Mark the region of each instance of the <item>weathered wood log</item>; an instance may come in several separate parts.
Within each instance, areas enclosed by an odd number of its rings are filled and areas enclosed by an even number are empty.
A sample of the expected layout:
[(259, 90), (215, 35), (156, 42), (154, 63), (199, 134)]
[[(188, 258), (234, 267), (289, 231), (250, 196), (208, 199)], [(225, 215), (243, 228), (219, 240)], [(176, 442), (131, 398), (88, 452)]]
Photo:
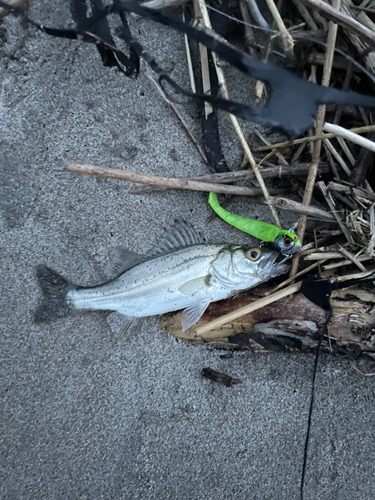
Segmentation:
[[(237, 349), (248, 349), (265, 352), (273, 351), (280, 352), (313, 352), (317, 346), (321, 329), (326, 321), (326, 312), (311, 302), (301, 293), (294, 294), (253, 312), (202, 336), (197, 336), (194, 331), (196, 326), (205, 324), (214, 319), (262, 298), (273, 288), (267, 284), (233, 298), (211, 304), (197, 325), (185, 332), (181, 332), (181, 321), (182, 311), (169, 313), (161, 316), (160, 323), (162, 328), (177, 338), (194, 343), (209, 343)], [(324, 351), (355, 356), (366, 353), (375, 358), (375, 289), (372, 283), (360, 287), (353, 287), (333, 292), (331, 299), (333, 315), (328, 327), (328, 335), (323, 339), (322, 347)]]

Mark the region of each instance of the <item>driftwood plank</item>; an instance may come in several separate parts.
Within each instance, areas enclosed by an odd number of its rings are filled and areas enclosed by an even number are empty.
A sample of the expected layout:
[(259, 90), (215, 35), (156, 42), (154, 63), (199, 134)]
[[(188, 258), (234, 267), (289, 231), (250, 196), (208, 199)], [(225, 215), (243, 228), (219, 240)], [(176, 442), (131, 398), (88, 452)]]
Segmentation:
[[(160, 323), (162, 328), (177, 338), (194, 343), (211, 343), (236, 348), (267, 352), (271, 351), (282, 352), (312, 352), (317, 345), (320, 331), (326, 320), (326, 313), (299, 293), (289, 296), (208, 333), (202, 336), (196, 336), (194, 330), (197, 325), (203, 325), (214, 319), (251, 303), (265, 296), (271, 289), (271, 285), (263, 285), (240, 296), (211, 304), (196, 326), (185, 332), (181, 332), (181, 321), (182, 311), (173, 312), (161, 316)], [(354, 287), (334, 292), (331, 298), (333, 316), (329, 324), (327, 337), (323, 339), (322, 348), (327, 351), (357, 356), (362, 353), (375, 353), (375, 291), (373, 285), (369, 284), (360, 288)]]

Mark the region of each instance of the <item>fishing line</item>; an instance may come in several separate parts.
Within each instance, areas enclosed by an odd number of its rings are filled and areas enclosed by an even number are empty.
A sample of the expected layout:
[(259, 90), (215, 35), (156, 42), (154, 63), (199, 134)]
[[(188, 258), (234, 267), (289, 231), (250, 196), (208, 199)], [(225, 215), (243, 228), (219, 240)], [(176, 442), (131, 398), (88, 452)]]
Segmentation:
[(351, 287), (355, 285), (359, 285), (371, 282), (375, 279), (375, 270), (365, 277), (347, 280), (346, 282), (340, 283), (331, 283), (330, 281), (318, 278), (312, 275), (308, 275), (302, 280), (301, 291), (305, 297), (320, 307), (328, 312), (327, 318), (321, 333), (318, 344), (314, 364), (311, 391), (311, 395), (306, 434), (304, 449), (303, 465), (302, 469), (300, 489), (300, 498), (303, 500), (305, 477), (307, 464), (308, 450), (315, 393), (315, 386), (318, 362), (323, 338), (327, 331), (329, 323), (333, 315), (332, 308), (330, 302), (330, 298), (333, 291)]
[[(206, 5), (207, 9), (214, 11), (219, 14), (246, 26), (256, 29), (264, 31), (275, 34), (282, 35), (282, 32), (268, 28), (255, 25), (248, 23), (238, 18), (234, 17), (215, 8), (207, 4)], [(199, 3), (204, 3), (202, 2), (199, 0)]]
[(322, 341), (327, 331), (328, 326), (329, 322), (332, 317), (333, 313), (331, 306), (330, 306), (325, 324), (321, 333), (318, 344), (314, 362), (313, 375), (312, 379), (310, 403), (308, 416), (306, 436), (305, 438), (304, 451), (302, 472), (301, 479), (300, 492), (300, 496), (301, 500), (303, 500), (304, 492), (304, 488), (306, 469), (307, 464), (308, 450), (310, 435), (313, 408), (315, 396), (315, 386), (317, 369), (318, 363), (321, 347)]

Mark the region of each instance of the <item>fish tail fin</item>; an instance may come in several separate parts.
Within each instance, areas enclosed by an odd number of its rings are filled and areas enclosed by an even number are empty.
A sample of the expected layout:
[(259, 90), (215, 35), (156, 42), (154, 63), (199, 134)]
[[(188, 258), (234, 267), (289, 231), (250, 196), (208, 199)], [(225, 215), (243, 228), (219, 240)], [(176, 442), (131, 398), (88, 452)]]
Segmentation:
[(35, 323), (45, 323), (66, 316), (70, 310), (66, 300), (68, 291), (75, 287), (69, 283), (60, 275), (58, 273), (43, 265), (39, 265), (36, 270), (36, 274), (39, 285), (42, 291), (43, 297), (42, 301), (39, 305), (34, 313), (34, 319)]

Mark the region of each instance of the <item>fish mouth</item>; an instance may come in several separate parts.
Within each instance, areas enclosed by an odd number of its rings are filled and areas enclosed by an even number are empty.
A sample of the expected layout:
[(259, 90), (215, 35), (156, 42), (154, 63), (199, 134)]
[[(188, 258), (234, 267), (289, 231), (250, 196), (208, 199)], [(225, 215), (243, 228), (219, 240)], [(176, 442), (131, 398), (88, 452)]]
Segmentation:
[(287, 256), (281, 252), (279, 252), (275, 259), (273, 263), (276, 266), (280, 266), (286, 262), (290, 257), (290, 255), (287, 255)]
[(270, 257), (267, 261), (266, 266), (270, 264), (272, 265), (277, 274), (276, 275), (282, 274), (286, 272), (290, 269), (290, 263), (287, 261), (290, 259), (291, 255), (285, 255), (281, 252), (272, 252), (272, 254)]

